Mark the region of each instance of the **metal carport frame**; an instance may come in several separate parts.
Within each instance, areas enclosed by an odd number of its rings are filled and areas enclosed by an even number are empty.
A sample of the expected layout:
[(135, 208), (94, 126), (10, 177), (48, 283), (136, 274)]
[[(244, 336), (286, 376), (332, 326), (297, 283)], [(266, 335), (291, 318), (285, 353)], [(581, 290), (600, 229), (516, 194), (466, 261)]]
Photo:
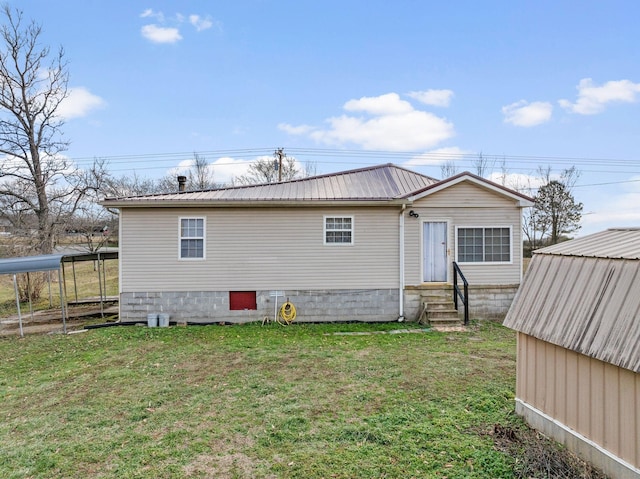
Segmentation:
[[(118, 251), (105, 251), (107, 252), (84, 253), (66, 253), (32, 256), (10, 258), (0, 259), (0, 274), (12, 274), (13, 278), (16, 303), (17, 307), (20, 331), (20, 336), (24, 337), (22, 319), (16, 275), (20, 273), (41, 272), (54, 271), (58, 270), (58, 276), (61, 310), (63, 325), (63, 331), (66, 335), (66, 325), (67, 313), (65, 293), (63, 289), (63, 263), (81, 261), (98, 261), (118, 258)], [(98, 264), (98, 273), (100, 288), (100, 294), (101, 310), (103, 305), (102, 282), (100, 278), (100, 268)]]

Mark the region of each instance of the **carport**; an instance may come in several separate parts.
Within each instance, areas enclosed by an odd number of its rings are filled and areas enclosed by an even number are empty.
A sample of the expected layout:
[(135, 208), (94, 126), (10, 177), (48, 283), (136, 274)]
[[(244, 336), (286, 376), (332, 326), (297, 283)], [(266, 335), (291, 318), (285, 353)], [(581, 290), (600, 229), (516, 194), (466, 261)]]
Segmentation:
[[(97, 263), (97, 268), (101, 313), (103, 310), (106, 297), (106, 285), (104, 261), (110, 259), (118, 259), (118, 251), (110, 250), (92, 253), (75, 252), (11, 258), (0, 259), (0, 274), (13, 274), (13, 280), (20, 332), (20, 336), (24, 337), (21, 307), (18, 290), (17, 274), (27, 273), (27, 282), (29, 282), (29, 273), (58, 271), (58, 279), (63, 332), (67, 333), (66, 323), (68, 315), (68, 305), (66, 295), (66, 278), (64, 265), (68, 262), (72, 264), (75, 298), (77, 302), (77, 287), (75, 271), (75, 262), (93, 261)], [(29, 293), (29, 305), (32, 316), (33, 312), (31, 298)], [(49, 295), (51, 303), (51, 281), (49, 276)]]

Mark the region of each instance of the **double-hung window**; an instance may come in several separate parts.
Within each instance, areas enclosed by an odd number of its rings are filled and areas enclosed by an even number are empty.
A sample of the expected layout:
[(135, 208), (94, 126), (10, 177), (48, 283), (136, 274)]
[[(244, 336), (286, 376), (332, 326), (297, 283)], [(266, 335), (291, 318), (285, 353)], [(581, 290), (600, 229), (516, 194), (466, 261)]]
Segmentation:
[(510, 263), (512, 260), (512, 250), (511, 227), (457, 227), (457, 261), (460, 263), (475, 263), (479, 262), (492, 263)]
[(205, 219), (196, 217), (180, 218), (180, 232), (179, 259), (205, 259)]
[(352, 216), (324, 216), (324, 245), (352, 245), (354, 242), (354, 220)]

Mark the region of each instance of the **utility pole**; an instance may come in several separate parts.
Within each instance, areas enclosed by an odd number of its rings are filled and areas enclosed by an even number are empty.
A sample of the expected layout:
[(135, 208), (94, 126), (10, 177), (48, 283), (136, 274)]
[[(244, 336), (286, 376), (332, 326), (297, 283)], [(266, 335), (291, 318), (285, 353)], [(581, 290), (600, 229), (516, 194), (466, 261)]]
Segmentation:
[(282, 182), (282, 161), (284, 156), (283, 148), (278, 148), (274, 153), (277, 159), (277, 162), (276, 167), (278, 171), (278, 182)]

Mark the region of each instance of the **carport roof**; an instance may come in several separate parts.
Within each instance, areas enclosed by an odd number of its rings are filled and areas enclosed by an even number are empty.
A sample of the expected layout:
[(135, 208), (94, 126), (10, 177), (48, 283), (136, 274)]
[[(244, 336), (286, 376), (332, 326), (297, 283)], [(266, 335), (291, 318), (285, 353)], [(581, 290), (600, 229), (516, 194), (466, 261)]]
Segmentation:
[(12, 274), (41, 271), (47, 271), (58, 270), (62, 262), (89, 261), (103, 259), (114, 259), (118, 258), (118, 251), (107, 251), (109, 252), (85, 253), (81, 252), (75, 253), (60, 253), (44, 255), (31, 256), (8, 258), (0, 259), (0, 274)]

